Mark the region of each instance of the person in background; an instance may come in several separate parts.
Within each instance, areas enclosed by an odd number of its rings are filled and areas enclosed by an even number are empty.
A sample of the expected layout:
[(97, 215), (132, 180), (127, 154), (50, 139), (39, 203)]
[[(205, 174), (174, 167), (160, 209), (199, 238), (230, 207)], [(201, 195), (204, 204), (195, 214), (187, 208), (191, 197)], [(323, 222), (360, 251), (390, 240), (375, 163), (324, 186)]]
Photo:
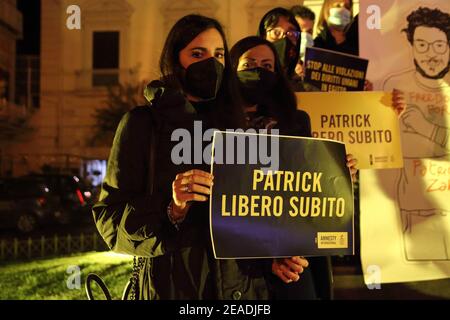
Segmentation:
[(358, 16), (353, 18), (353, 0), (325, 0), (322, 7), (318, 22), (318, 34), (314, 41), (314, 46), (320, 48), (359, 56), (358, 22)]
[(295, 92), (310, 91), (318, 91), (318, 89), (302, 80), (302, 74), (297, 74), (296, 69), (300, 58), (301, 36), (301, 29), (292, 12), (284, 8), (279, 7), (269, 11), (269, 12), (264, 15), (260, 22), (257, 35), (262, 38), (272, 43), (276, 50), (282, 67), (288, 78)]
[(316, 16), (314, 12), (312, 10), (305, 6), (292, 6), (291, 11), (299, 25), (302, 33), (305, 32), (313, 36), (314, 32), (314, 28)]
[[(237, 42), (230, 52), (232, 67), (237, 74), (247, 116), (247, 126), (256, 129), (278, 129), (281, 135), (311, 137), (311, 127), (309, 115), (305, 112), (297, 109), (297, 100), (281, 65), (276, 48), (272, 43), (259, 37), (247, 37)], [(272, 274), (267, 277), (269, 290), (273, 299), (282, 300), (288, 299), (293, 300), (301, 299), (305, 300), (326, 299), (332, 299), (332, 278), (329, 258), (323, 257), (308, 258), (309, 269), (297, 264), (305, 260), (300, 257), (294, 257), (289, 259), (274, 259), (272, 263)], [(347, 165), (350, 169), (353, 177), (356, 173), (356, 160), (349, 154), (347, 160)]]
[(301, 29), (301, 37), (300, 54), (300, 58), (296, 67), (296, 74), (304, 78), (304, 69), (303, 67), (305, 59), (306, 47), (313, 47), (314, 43), (313, 36), (314, 32), (315, 18), (315, 14), (312, 10), (307, 7), (303, 6), (295, 6), (291, 8), (291, 11), (298, 23)]

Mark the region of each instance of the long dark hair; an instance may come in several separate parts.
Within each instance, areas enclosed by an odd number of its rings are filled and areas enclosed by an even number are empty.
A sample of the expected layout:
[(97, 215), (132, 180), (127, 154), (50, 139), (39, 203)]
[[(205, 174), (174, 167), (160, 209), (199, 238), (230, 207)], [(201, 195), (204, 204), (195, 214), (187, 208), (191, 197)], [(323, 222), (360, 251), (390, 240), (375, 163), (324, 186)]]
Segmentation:
[(272, 101), (276, 102), (276, 105), (271, 104), (264, 106), (268, 115), (274, 116), (281, 122), (288, 124), (294, 119), (293, 115), (297, 107), (297, 100), (294, 92), (282, 67), (276, 50), (272, 43), (259, 37), (251, 36), (238, 41), (233, 47), (230, 53), (232, 66), (234, 71), (237, 72), (240, 57), (249, 50), (260, 45), (264, 45), (270, 48), (274, 55), (275, 61), (274, 71), (278, 77), (277, 85), (272, 89)]
[(180, 51), (186, 47), (191, 42), (201, 33), (209, 29), (216, 29), (220, 34), (223, 40), (225, 52), (224, 51), (225, 63), (222, 83), (215, 101), (214, 112), (214, 124), (218, 129), (231, 128), (240, 128), (243, 124), (243, 114), (242, 107), (240, 102), (236, 78), (231, 66), (228, 46), (223, 28), (217, 20), (199, 15), (187, 15), (179, 20), (172, 28), (166, 40), (160, 59), (160, 69), (165, 85), (176, 89), (183, 90), (182, 79), (184, 70), (179, 60)]
[[(289, 10), (281, 7), (278, 7), (271, 10), (264, 15), (260, 22), (257, 34), (260, 38), (266, 39), (267, 34), (267, 30), (274, 27), (278, 24), (280, 17), (285, 17), (288, 21), (290, 23), (295, 27), (297, 31), (301, 32), (301, 28), (296, 19), (293, 13)], [(297, 56), (295, 60), (298, 61), (300, 57), (301, 38), (300, 36), (297, 42), (296, 49)], [(288, 71), (288, 77), (292, 77), (295, 73), (295, 65), (292, 65)]]

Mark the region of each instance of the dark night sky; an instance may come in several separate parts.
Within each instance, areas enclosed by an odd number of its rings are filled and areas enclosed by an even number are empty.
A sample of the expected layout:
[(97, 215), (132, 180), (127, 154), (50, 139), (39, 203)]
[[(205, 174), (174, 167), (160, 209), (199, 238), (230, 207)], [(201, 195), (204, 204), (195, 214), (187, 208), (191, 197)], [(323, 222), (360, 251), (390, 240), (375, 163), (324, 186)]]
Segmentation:
[(40, 12), (40, 8), (41, 0), (18, 0), (17, 3), (18, 10), (22, 12), (23, 16), (23, 39), (17, 42), (17, 54), (27, 54), (36, 55), (40, 53)]

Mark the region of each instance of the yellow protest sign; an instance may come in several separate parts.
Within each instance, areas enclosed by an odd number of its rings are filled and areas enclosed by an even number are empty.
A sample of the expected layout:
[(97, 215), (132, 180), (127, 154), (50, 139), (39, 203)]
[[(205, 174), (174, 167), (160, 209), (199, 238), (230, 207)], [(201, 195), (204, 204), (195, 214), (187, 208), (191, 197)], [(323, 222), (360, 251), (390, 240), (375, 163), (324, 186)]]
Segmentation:
[(399, 131), (399, 120), (391, 105), (392, 95), (384, 92), (303, 92), (297, 94), (298, 108), (305, 111), (310, 115), (313, 137), (318, 138), (335, 140), (346, 143), (347, 151), (355, 156), (359, 160), (358, 168), (363, 169), (375, 169), (398, 168), (403, 167), (403, 159), (401, 149), (401, 143)]

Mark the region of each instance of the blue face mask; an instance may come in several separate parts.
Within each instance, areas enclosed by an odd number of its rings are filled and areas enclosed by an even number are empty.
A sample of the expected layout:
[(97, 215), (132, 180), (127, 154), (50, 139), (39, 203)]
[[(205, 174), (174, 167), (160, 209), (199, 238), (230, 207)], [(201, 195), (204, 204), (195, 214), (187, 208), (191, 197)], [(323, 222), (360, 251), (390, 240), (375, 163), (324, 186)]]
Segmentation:
[(300, 57), (301, 61), (305, 61), (306, 48), (309, 47), (313, 47), (314, 45), (314, 43), (313, 38), (311, 34), (306, 32), (302, 32), (301, 35)]
[(344, 7), (340, 7), (342, 8), (331, 8), (330, 11), (330, 15), (327, 20), (328, 25), (330, 26), (337, 27), (341, 29), (343, 29), (351, 23), (352, 18), (350, 10)]

